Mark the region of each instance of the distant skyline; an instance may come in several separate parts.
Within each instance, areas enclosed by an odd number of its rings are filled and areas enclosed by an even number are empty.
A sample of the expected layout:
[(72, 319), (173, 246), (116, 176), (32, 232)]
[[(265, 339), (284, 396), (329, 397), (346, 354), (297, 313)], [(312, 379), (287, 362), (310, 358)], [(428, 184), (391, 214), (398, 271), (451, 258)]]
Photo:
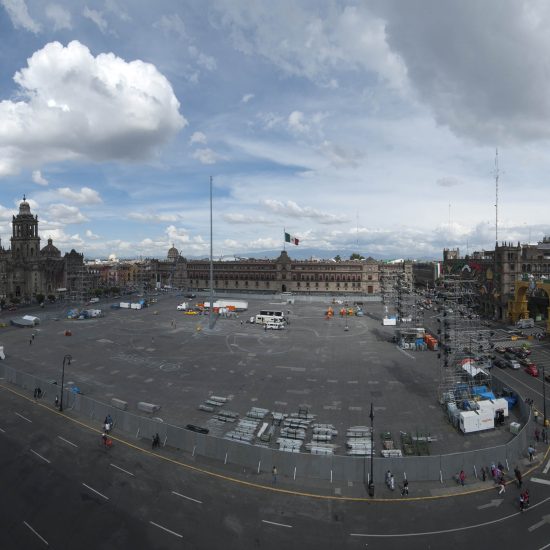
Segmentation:
[(495, 149), (499, 151), (499, 241), (535, 243), (550, 233), (548, 210), (550, 117), (550, 4), (505, 0), (447, 2), (380, 0), (348, 2), (316, 0), (270, 2), (246, 0), (133, 0), (0, 0), (0, 239), (8, 247), (12, 220), (24, 193), (38, 219), (44, 245), (49, 236), (63, 253), (73, 248), (92, 258), (164, 257), (172, 243), (187, 258), (209, 255), (209, 177), (214, 181), (214, 257), (275, 255), (282, 249), (284, 229), (301, 241), (298, 247), (287, 246), (290, 256), (312, 255), (325, 258), (356, 252), (378, 258), (441, 258), (442, 248), (460, 248), (462, 253), (495, 248)]

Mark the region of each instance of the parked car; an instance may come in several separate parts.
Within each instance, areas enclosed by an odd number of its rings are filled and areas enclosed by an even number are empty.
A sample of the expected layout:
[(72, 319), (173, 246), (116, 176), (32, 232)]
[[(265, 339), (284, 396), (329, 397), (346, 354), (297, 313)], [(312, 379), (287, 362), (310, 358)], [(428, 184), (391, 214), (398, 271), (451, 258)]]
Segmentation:
[(525, 372), (534, 377), (538, 377), (539, 376), (539, 372), (537, 367), (535, 364), (531, 364), (531, 365), (525, 368)]
[(186, 427), (186, 429), (199, 433), (203, 434), (207, 434), (209, 433), (209, 429), (207, 428), (203, 428), (203, 427), (191, 424), (187, 424)]
[(521, 365), (525, 367), (527, 367), (534, 364), (529, 358), (522, 358), (518, 360)]
[(505, 369), (507, 366), (506, 362), (501, 359), (498, 359), (498, 358), (493, 362), (494, 366), (495, 366), (502, 369)]
[(185, 293), (184, 296), (185, 298), (189, 298), (192, 299), (196, 298), (196, 294), (195, 293), (187, 292), (189, 293)]
[(521, 367), (520, 363), (516, 360), (510, 360), (509, 363), (509, 367), (514, 370), (520, 370), (521, 368)]
[(503, 347), (499, 347), (501, 346), (495, 348), (495, 352), (496, 352), (500, 354), (504, 354), (506, 351), (507, 350)]

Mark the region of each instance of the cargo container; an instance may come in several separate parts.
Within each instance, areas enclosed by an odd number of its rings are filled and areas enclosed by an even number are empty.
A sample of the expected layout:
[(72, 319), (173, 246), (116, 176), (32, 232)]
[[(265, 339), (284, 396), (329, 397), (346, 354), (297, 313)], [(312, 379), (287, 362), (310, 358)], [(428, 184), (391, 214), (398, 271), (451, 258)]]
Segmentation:
[(484, 408), (474, 411), (462, 411), (459, 415), (459, 429), (464, 433), (471, 433), (495, 428), (494, 419), (494, 414), (492, 410), (488, 408)]

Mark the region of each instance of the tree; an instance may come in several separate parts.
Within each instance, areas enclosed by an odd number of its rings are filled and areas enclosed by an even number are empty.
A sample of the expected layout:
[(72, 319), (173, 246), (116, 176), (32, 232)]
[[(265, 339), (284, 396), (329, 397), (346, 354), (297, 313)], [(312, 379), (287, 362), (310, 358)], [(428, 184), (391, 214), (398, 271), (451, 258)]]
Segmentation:
[(340, 255), (336, 255), (334, 258), (334, 259), (336, 262), (340, 262), (341, 260), (341, 259)]
[(44, 294), (38, 293), (35, 297), (38, 303), (41, 304), (44, 302), (45, 298)]
[(357, 253), (352, 253), (350, 257), (350, 260), (363, 260), (365, 259), (364, 256), (361, 255)]

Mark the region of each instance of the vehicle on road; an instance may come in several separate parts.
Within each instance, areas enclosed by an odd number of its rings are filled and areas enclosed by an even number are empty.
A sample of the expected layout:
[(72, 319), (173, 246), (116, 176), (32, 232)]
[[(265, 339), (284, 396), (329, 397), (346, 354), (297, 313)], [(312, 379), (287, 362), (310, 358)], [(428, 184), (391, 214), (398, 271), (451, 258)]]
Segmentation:
[(516, 360), (514, 359), (509, 361), (509, 367), (514, 370), (520, 370), (521, 368), (521, 364)]
[(183, 313), (186, 315), (198, 315), (198, 312), (194, 310), (188, 310)]
[(506, 351), (507, 350), (503, 347), (500, 346), (495, 348), (495, 352), (499, 353), (500, 354), (504, 354)]
[(534, 377), (538, 377), (539, 376), (539, 372), (537, 366), (534, 364), (532, 364), (530, 365), (524, 369), (526, 371), (525, 372)]
[(285, 324), (281, 322), (268, 322), (270, 323), (266, 323), (265, 328), (266, 326), (266, 330), (280, 330), (285, 329)]
[(507, 365), (505, 361), (497, 358), (497, 359), (494, 360), (493, 365), (499, 368), (504, 369), (508, 366)]
[(209, 429), (207, 428), (203, 428), (203, 427), (191, 424), (187, 424), (186, 427), (188, 430), (203, 434), (207, 434), (209, 433)]
[(185, 301), (177, 306), (177, 310), (180, 311), (184, 311), (188, 309), (188, 305)]

